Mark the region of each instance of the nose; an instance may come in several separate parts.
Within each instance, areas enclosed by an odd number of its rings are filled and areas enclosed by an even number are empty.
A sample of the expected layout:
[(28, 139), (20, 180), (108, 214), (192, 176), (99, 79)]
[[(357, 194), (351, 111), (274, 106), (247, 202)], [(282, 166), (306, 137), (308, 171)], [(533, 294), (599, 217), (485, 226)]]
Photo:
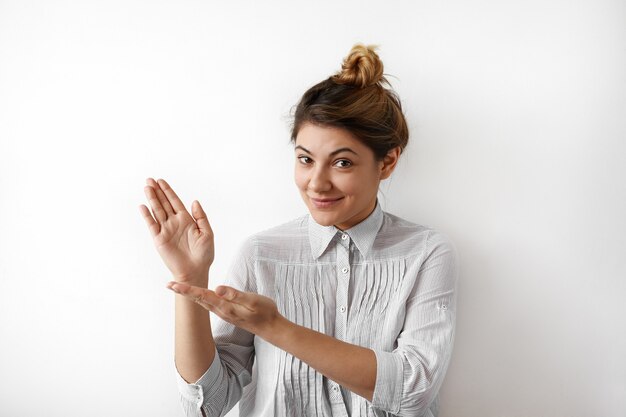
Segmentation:
[(316, 193), (321, 193), (329, 191), (332, 187), (332, 183), (330, 179), (329, 175), (327, 171), (324, 167), (317, 167), (311, 171), (311, 176), (308, 184), (308, 188)]

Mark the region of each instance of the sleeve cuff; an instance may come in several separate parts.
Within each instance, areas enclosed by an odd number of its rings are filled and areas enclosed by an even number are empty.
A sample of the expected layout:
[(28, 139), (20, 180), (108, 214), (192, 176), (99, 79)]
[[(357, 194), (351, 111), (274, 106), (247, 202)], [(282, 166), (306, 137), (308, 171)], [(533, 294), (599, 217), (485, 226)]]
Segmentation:
[(183, 398), (202, 406), (205, 397), (211, 398), (217, 389), (217, 382), (223, 378), (223, 371), (217, 348), (215, 348), (215, 355), (213, 360), (206, 372), (194, 383), (188, 383), (180, 374), (175, 364), (176, 379), (179, 391)]
[(396, 414), (398, 413), (400, 409), (403, 387), (403, 362), (401, 357), (397, 353), (389, 352), (373, 349), (376, 356), (377, 365), (376, 366), (377, 370), (375, 386), (371, 403), (373, 407)]

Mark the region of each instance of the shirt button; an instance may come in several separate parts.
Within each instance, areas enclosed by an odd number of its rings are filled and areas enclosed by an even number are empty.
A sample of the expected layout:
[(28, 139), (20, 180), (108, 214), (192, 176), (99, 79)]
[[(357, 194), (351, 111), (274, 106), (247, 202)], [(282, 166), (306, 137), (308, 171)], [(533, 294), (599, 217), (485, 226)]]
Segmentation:
[(348, 273), (349, 269), (350, 268), (345, 267), (343, 269), (342, 267), (342, 272), (344, 273)]
[(342, 234), (341, 238), (344, 240), (346, 240), (348, 237), (348, 235), (346, 234)]
[(444, 303), (441, 307), (441, 309), (446, 310), (447, 309), (447, 305), (445, 304)]
[(340, 310), (342, 313), (346, 311), (346, 307), (345, 306), (341, 306), (340, 309)]
[(336, 393), (337, 392), (339, 391), (339, 387), (338, 386), (334, 386), (333, 389)]

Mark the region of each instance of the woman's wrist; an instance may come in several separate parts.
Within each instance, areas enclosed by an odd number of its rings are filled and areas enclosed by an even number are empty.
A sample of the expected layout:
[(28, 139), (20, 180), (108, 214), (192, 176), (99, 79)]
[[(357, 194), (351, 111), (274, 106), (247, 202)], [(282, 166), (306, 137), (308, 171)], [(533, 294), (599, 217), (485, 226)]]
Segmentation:
[(258, 335), (269, 343), (275, 346), (279, 347), (283, 346), (288, 339), (289, 333), (293, 331), (293, 323), (280, 314), (270, 323)]
[(204, 288), (208, 288), (208, 282), (209, 272), (208, 270), (205, 272), (198, 272), (183, 276), (174, 277), (173, 281), (185, 283), (187, 284)]

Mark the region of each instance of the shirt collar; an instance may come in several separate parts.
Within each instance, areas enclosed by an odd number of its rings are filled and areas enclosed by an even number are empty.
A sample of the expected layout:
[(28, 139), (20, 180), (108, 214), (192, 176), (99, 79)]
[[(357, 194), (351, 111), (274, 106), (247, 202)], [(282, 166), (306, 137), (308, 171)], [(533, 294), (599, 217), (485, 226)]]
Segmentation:
[(371, 214), (364, 220), (350, 228), (342, 232), (333, 225), (325, 226), (318, 224), (309, 213), (308, 218), (308, 231), (312, 255), (316, 260), (324, 252), (337, 233), (346, 233), (353, 241), (363, 257), (368, 254), (372, 246), (376, 236), (382, 224), (383, 218), (383, 211), (377, 198), (375, 208)]

